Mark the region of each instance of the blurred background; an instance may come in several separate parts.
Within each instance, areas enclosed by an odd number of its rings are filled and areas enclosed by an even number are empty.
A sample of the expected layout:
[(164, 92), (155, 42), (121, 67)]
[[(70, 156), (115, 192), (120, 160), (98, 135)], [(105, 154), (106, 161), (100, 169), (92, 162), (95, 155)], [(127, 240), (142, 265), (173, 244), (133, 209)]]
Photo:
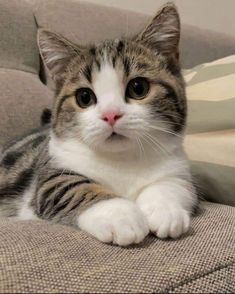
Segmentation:
[[(183, 23), (194, 25), (198, 27), (209, 29), (220, 32), (229, 34), (235, 36), (235, 0), (174, 0), (174, 1), (178, 7), (181, 17)], [(103, 5), (122, 8), (144, 13), (149, 14), (154, 14), (160, 5), (167, 2), (167, 0), (85, 0), (86, 2), (90, 2)]]

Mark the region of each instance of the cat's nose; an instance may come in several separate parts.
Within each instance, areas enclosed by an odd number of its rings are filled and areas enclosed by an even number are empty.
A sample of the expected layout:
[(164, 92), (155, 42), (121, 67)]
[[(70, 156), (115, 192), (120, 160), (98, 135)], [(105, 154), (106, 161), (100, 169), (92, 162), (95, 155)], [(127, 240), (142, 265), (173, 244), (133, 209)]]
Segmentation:
[(108, 111), (104, 113), (103, 112), (102, 119), (102, 120), (106, 121), (106, 122), (112, 126), (113, 126), (118, 119), (122, 117), (122, 113), (117, 111)]

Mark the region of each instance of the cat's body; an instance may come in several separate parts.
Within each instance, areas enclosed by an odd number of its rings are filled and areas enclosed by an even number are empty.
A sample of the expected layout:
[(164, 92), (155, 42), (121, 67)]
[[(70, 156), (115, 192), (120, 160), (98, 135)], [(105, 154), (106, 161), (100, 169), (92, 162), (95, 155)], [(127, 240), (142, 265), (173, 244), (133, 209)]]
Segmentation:
[[(3, 153), (0, 167), (1, 183), (0, 189), (1, 201), (8, 201), (9, 197), (5, 191), (5, 187), (11, 182), (14, 187), (12, 190), (13, 195), (18, 194), (15, 208), (14, 210), (10, 200), (8, 207), (0, 205), (1, 216), (4, 208), (6, 216), (17, 216), (21, 219), (27, 219), (29, 215), (23, 215), (21, 211), (25, 201), (19, 203), (18, 199), (32, 199), (36, 196), (34, 192), (28, 197), (28, 191), (32, 186), (36, 186), (37, 176), (40, 172), (40, 169), (44, 169), (43, 164), (50, 163), (62, 175), (69, 171), (83, 175), (107, 187), (116, 194), (131, 200), (135, 201), (143, 188), (163, 179), (173, 177), (180, 177), (190, 181), (188, 163), (181, 148), (172, 150), (172, 156), (168, 155), (158, 157), (155, 151), (148, 150), (154, 152), (153, 157), (147, 158), (138, 154), (125, 154), (121, 157), (97, 155), (90, 150), (85, 145), (75, 146), (77, 153), (71, 158), (69, 149), (75, 147), (71, 144), (62, 143), (54, 138), (50, 139), (50, 128), (38, 130), (14, 143), (7, 148)], [(37, 215), (34, 211), (34, 207), (28, 203), (28, 207), (32, 214)]]
[(182, 146), (182, 135), (185, 123), (186, 111), (186, 102), (183, 82), (178, 61), (179, 19), (174, 6), (169, 4), (162, 9), (143, 33), (130, 40), (107, 41), (96, 46), (80, 47), (50, 32), (42, 31), (39, 35), (39, 45), (41, 54), (57, 85), (57, 95), (54, 106), (51, 125), (13, 144), (4, 151), (0, 167), (0, 215), (28, 219), (40, 218), (80, 227), (104, 242), (111, 242), (122, 245), (141, 242), (150, 230), (160, 238), (177, 237), (188, 230), (190, 222), (190, 214), (196, 200), (188, 165)]

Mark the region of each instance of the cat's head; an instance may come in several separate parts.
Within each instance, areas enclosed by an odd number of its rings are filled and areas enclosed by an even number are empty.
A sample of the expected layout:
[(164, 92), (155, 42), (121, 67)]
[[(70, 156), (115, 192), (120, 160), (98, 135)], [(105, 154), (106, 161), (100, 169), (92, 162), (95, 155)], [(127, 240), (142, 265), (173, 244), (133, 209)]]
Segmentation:
[(58, 35), (43, 29), (39, 30), (38, 41), (41, 55), (56, 84), (56, 97), (53, 111), (52, 126), (54, 134), (62, 140), (70, 140), (82, 142), (97, 151), (114, 152), (129, 150), (149, 144), (156, 146), (156, 140), (162, 136), (173, 137), (182, 132), (185, 123), (186, 109), (185, 91), (178, 58), (178, 49), (180, 33), (180, 24), (178, 12), (172, 3), (167, 3), (158, 13), (142, 32), (134, 37), (105, 41), (95, 45), (83, 46), (77, 45)]

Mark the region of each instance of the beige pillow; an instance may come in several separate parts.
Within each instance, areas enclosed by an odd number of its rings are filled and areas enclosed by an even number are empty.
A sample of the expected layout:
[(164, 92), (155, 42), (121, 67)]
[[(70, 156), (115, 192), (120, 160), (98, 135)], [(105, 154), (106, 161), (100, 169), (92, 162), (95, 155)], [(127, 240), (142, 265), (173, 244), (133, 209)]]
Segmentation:
[(188, 110), (188, 122), (187, 133), (185, 141), (185, 149), (192, 163), (192, 169), (197, 185), (203, 194), (203, 196), (209, 200), (235, 206), (235, 54), (234, 55), (212, 62), (199, 65), (189, 70), (184, 70), (184, 76), (187, 84)]

